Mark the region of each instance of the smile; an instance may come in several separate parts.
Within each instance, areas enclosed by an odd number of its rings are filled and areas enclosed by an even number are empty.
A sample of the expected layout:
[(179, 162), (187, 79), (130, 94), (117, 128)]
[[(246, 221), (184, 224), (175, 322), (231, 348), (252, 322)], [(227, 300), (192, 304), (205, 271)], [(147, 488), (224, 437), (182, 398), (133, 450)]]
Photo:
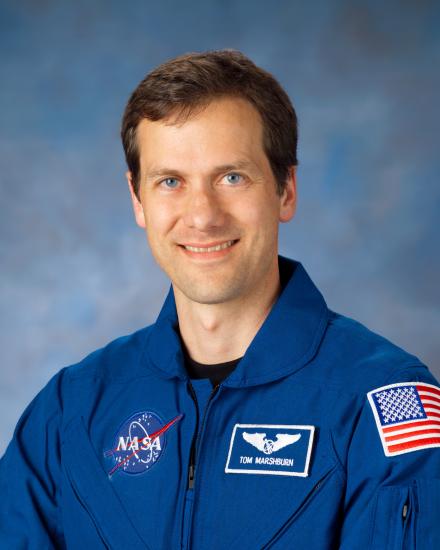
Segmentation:
[(179, 245), (183, 252), (188, 256), (194, 259), (219, 259), (229, 254), (234, 245), (240, 240), (238, 239), (235, 240), (231, 240), (212, 246), (207, 246), (203, 247), (199, 246), (183, 245)]
[(222, 243), (222, 244), (210, 247), (195, 247), (187, 245), (183, 245), (186, 249), (196, 253), (205, 252), (210, 252), (217, 251), (228, 248), (229, 247), (233, 245), (236, 241), (232, 240)]

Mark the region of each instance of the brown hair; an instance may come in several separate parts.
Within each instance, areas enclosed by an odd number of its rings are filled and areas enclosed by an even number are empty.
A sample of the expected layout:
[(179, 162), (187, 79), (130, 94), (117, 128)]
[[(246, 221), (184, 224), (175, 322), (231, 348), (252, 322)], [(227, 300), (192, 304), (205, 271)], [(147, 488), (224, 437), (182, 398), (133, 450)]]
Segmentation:
[(250, 101), (258, 111), (263, 121), (263, 147), (277, 183), (277, 192), (281, 195), (284, 189), (290, 166), (298, 164), (297, 155), (298, 124), (296, 114), (287, 94), (275, 78), (268, 72), (257, 66), (239, 50), (224, 49), (195, 53), (188, 53), (172, 59), (158, 66), (143, 79), (131, 95), (124, 111), (122, 122), (121, 135), (127, 164), (132, 176), (134, 191), (139, 200), (139, 185), (140, 167), (136, 136), (137, 125), (144, 118), (154, 121), (167, 119), (172, 115), (178, 114), (177, 121), (184, 120), (202, 109), (214, 99), (225, 96), (240, 97)]

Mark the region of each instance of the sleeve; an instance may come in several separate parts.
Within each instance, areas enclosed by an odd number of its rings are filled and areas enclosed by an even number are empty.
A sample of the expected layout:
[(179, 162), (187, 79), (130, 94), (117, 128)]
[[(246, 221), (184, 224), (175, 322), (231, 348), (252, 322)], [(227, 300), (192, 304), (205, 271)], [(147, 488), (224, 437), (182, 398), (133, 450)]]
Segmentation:
[(15, 429), (13, 437), (0, 463), (0, 549), (10, 550), (26, 548), (30, 550), (60, 548), (64, 547), (59, 518), (60, 466), (60, 423), (61, 411), (59, 393), (59, 372), (34, 399), (23, 413)]
[(401, 371), (384, 385), (368, 392), (363, 396), (359, 415), (348, 447), (346, 459), (347, 482), (339, 550), (362, 548), (372, 550), (432, 550), (440, 547), (440, 384), (425, 366), (418, 366)]

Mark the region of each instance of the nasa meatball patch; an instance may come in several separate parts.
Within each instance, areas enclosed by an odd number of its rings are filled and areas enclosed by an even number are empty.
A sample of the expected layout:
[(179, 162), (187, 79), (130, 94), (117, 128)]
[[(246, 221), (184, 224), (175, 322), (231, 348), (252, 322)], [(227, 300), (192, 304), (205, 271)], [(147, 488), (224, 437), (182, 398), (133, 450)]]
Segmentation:
[(150, 411), (144, 411), (133, 414), (121, 424), (114, 437), (112, 447), (104, 452), (104, 456), (110, 460), (112, 464), (108, 473), (111, 478), (116, 472), (122, 472), (126, 474), (141, 474), (151, 469), (157, 462), (163, 454), (166, 444), (166, 431), (174, 424), (182, 418), (182, 413), (166, 423), (155, 413)]
[(225, 470), (226, 473), (255, 474), (262, 474), (307, 477), (314, 435), (314, 426), (302, 425), (247, 424), (235, 424), (232, 432)]

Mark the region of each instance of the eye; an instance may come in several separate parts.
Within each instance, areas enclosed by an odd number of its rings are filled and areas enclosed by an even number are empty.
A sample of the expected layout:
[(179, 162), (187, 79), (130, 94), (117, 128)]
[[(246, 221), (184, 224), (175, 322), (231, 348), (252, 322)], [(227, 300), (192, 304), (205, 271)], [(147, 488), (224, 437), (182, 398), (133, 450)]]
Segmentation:
[(177, 186), (178, 183), (178, 180), (175, 178), (170, 177), (164, 179), (159, 182), (160, 185), (164, 184), (166, 188), (173, 189)]
[(232, 184), (240, 183), (241, 180), (243, 180), (243, 176), (241, 174), (235, 173), (230, 173), (225, 176), (227, 178), (228, 178), (229, 183), (234, 183)]

